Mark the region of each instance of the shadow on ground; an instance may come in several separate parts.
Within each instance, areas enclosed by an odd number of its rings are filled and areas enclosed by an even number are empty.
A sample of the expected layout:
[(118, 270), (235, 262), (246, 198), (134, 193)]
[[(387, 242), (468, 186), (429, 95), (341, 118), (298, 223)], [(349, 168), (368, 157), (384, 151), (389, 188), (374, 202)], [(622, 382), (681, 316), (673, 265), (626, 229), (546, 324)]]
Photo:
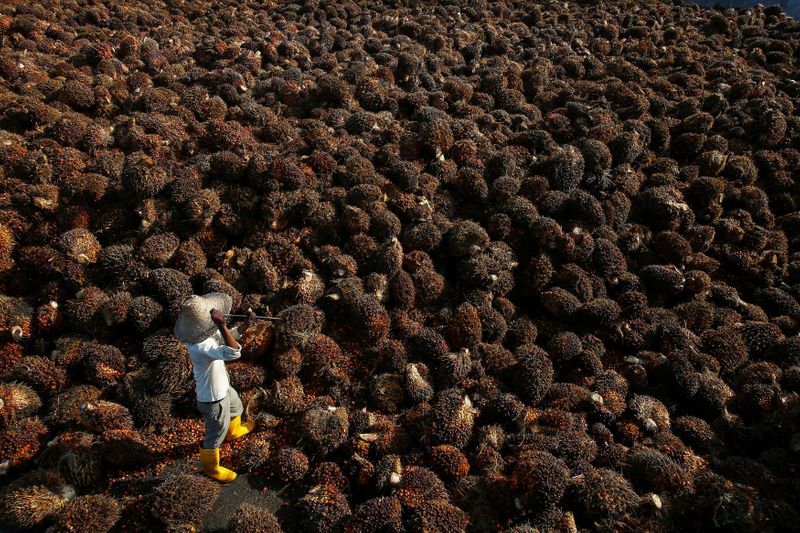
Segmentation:
[(203, 528), (210, 533), (220, 533), (225, 531), (229, 521), (241, 504), (248, 503), (267, 509), (276, 514), (281, 510), (285, 487), (266, 480), (264, 477), (245, 473), (239, 475), (234, 481), (223, 486), (222, 491), (211, 512), (207, 515)]

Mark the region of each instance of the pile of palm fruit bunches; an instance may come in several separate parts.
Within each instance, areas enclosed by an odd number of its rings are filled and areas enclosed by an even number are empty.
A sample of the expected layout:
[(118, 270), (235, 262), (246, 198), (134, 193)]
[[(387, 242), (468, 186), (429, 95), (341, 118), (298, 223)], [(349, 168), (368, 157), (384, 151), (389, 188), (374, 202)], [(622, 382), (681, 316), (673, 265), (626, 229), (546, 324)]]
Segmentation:
[(12, 531), (200, 531), (224, 488), (193, 467), (203, 432), (187, 348), (172, 333), (184, 296), (224, 291), (233, 299), (233, 312), (275, 316), (246, 330), (241, 358), (226, 365), (255, 431), (221, 449), (223, 465), (284, 493), (279, 509), (246, 502), (231, 516), (229, 531), (305, 532), (798, 531), (800, 524), (800, 26), (777, 7), (717, 10), (668, 1), (366, 0), (280, 2), (268, 0), (9, 0), (0, 5), (0, 527)]

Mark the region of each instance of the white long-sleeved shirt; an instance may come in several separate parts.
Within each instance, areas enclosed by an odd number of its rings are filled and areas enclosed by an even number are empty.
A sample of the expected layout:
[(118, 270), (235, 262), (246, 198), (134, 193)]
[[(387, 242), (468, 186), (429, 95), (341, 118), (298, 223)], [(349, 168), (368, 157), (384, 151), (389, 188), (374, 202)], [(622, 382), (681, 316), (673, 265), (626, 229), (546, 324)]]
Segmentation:
[[(220, 332), (216, 331), (213, 335), (198, 343), (187, 344), (187, 349), (192, 362), (196, 393), (198, 402), (213, 402), (223, 399), (227, 394), (230, 385), (229, 378), (224, 362), (237, 359), (241, 356), (241, 345), (237, 350), (226, 345)], [(236, 328), (231, 328), (231, 333), (237, 343), (241, 336)]]

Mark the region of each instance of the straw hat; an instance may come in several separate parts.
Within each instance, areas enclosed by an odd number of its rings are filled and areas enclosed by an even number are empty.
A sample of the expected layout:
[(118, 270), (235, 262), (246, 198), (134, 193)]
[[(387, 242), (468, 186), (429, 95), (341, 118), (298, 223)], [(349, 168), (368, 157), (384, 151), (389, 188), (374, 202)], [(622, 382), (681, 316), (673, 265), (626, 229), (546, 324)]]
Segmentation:
[(181, 302), (181, 309), (174, 328), (174, 335), (179, 341), (191, 344), (200, 342), (213, 335), (217, 328), (211, 318), (210, 313), (212, 309), (218, 309), (224, 314), (229, 314), (232, 306), (232, 298), (227, 294), (220, 292), (212, 292), (202, 296), (190, 295)]

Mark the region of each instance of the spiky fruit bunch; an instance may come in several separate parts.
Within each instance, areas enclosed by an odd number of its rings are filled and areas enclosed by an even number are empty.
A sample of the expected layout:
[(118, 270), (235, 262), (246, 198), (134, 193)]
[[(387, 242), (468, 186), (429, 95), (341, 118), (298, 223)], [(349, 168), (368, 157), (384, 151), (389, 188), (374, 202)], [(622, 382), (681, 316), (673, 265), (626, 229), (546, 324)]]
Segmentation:
[(309, 467), (309, 461), (307, 457), (301, 450), (294, 448), (284, 448), (276, 452), (272, 457), (271, 462), (274, 474), (282, 481), (286, 482), (297, 481), (303, 478), (308, 471)]
[(79, 488), (87, 488), (96, 484), (101, 478), (104, 472), (102, 458), (96, 446), (96, 440), (93, 435), (81, 432), (70, 432), (61, 434), (50, 442), (39, 458), (40, 466), (59, 471), (67, 482)]
[(192, 287), (189, 279), (185, 274), (177, 270), (169, 268), (157, 268), (147, 273), (146, 278), (146, 283), (151, 290), (154, 297), (169, 310), (170, 313), (176, 317), (180, 309), (180, 302), (187, 296), (192, 293)]
[(119, 325), (123, 323), (127, 320), (128, 311), (132, 300), (131, 295), (125, 291), (119, 291), (109, 295), (109, 297), (98, 310), (99, 316), (107, 326)]
[(27, 417), (32, 415), (41, 407), (42, 403), (40, 398), (33, 389), (23, 384), (11, 383), (0, 383), (0, 429), (4, 429), (15, 420)]
[(100, 452), (104, 460), (115, 465), (125, 467), (136, 466), (145, 464), (152, 460), (152, 454), (144, 437), (137, 431), (130, 429), (111, 429), (103, 432), (100, 438)]
[(263, 433), (254, 435), (244, 443), (238, 453), (238, 460), (240, 465), (251, 472), (258, 469), (267, 464), (270, 458), (270, 435)]
[(185, 345), (170, 335), (156, 334), (145, 338), (142, 345), (142, 355), (145, 360), (158, 364), (162, 360), (171, 356), (176, 350), (180, 353), (187, 353)]
[(633, 395), (629, 402), (628, 407), (635, 419), (646, 430), (652, 433), (663, 431), (669, 431), (671, 424), (669, 412), (667, 408), (658, 400), (650, 396), (642, 395)]
[(289, 376), (289, 377), (275, 381), (269, 389), (267, 398), (269, 406), (279, 413), (287, 415), (300, 413), (305, 409), (307, 398), (302, 383), (297, 376)]
[(190, 239), (181, 242), (171, 257), (172, 266), (176, 269), (190, 276), (200, 275), (207, 266), (207, 259), (202, 247), (195, 239)]
[(67, 503), (58, 514), (54, 525), (53, 530), (60, 533), (65, 532), (87, 532), (95, 531), (103, 533), (112, 530), (121, 515), (122, 507), (119, 502), (112, 497), (98, 494), (79, 496)]
[(233, 533), (282, 533), (283, 529), (274, 514), (268, 510), (252, 504), (245, 503), (240, 505), (231, 518), (228, 524), (229, 530)]
[(378, 410), (387, 413), (396, 413), (406, 401), (402, 375), (392, 373), (384, 373), (376, 376), (370, 381), (369, 386), (370, 396)]
[(679, 518), (698, 527), (737, 527), (758, 528), (759, 516), (757, 512), (757, 493), (754, 488), (735, 483), (720, 475), (713, 472), (702, 472), (697, 475), (695, 482), (696, 490), (688, 493), (676, 501), (675, 510)]
[(31, 337), (31, 324), (33, 320), (33, 307), (27, 302), (21, 298), (10, 297), (5, 295), (0, 295), (0, 333), (16, 340)]
[(64, 233), (61, 238), (60, 245), (66, 256), (81, 264), (95, 263), (98, 259), (101, 247), (95, 235), (85, 228), (75, 228)]
[(674, 425), (674, 432), (687, 444), (699, 452), (705, 452), (710, 450), (717, 438), (711, 426), (704, 420), (700, 418), (691, 416), (683, 416), (677, 418)]
[(77, 385), (67, 389), (54, 397), (50, 403), (50, 410), (47, 417), (48, 423), (63, 427), (72, 424), (78, 424), (81, 417), (81, 408), (86, 403), (98, 400), (102, 392), (100, 389), (90, 385)]
[(180, 240), (175, 234), (169, 232), (155, 234), (145, 239), (139, 249), (138, 253), (140, 259), (150, 266), (155, 268), (166, 266), (170, 261), (180, 245)]
[(360, 335), (364, 335), (365, 344), (370, 345), (387, 335), (390, 324), (389, 316), (386, 310), (378, 299), (370, 293), (357, 298), (352, 307), (351, 312), (352, 323)]
[(5, 272), (13, 268), (15, 262), (12, 256), (16, 243), (13, 232), (6, 224), (0, 224), (0, 272)]
[(303, 361), (312, 371), (316, 373), (327, 367), (338, 364), (342, 356), (342, 351), (338, 344), (331, 338), (322, 334), (315, 334), (308, 337), (303, 344), (301, 349)]
[(278, 348), (283, 349), (300, 346), (312, 335), (316, 333), (320, 333), (324, 319), (322, 314), (317, 310), (309, 305), (301, 304), (297, 304), (282, 311), (279, 315), (280, 320), (278, 328), (278, 335), (277, 340)]
[(618, 473), (607, 469), (597, 469), (593, 468), (584, 474), (583, 478), (572, 483), (569, 490), (569, 496), (576, 504), (576, 514), (580, 519), (589, 521), (606, 520), (618, 521), (628, 517), (639, 506), (639, 497), (628, 480)]
[(35, 390), (42, 395), (52, 395), (62, 390), (65, 386), (67, 382), (67, 376), (64, 369), (56, 367), (52, 360), (46, 357), (40, 356), (28, 356), (21, 358), (14, 368), (14, 374), (18, 379), (27, 383)]
[(434, 471), (444, 478), (450, 479), (463, 477), (469, 473), (470, 466), (468, 460), (460, 450), (454, 446), (446, 444), (432, 447), (430, 453), (430, 458)]
[(300, 526), (303, 531), (331, 533), (337, 531), (341, 531), (347, 518), (351, 515), (351, 510), (346, 498), (339, 490), (330, 485), (315, 485), (298, 503), (298, 508), (300, 512)]
[(274, 350), (271, 355), (273, 369), (281, 375), (289, 376), (297, 374), (301, 369), (303, 361), (303, 357), (301, 351), (296, 348), (291, 348), (287, 350)]
[(183, 349), (179, 349), (172, 353), (168, 356), (158, 361), (151, 388), (153, 392), (173, 394), (179, 395), (186, 393), (190, 389), (193, 378), (191, 360), (184, 344)]
[(170, 181), (170, 174), (158, 164), (158, 162), (146, 154), (140, 151), (128, 155), (125, 159), (125, 165), (122, 174), (123, 183), (126, 188), (140, 198), (149, 198), (154, 196), (163, 189)]
[(520, 454), (511, 476), (511, 484), (512, 488), (530, 508), (540, 510), (560, 500), (567, 486), (569, 470), (565, 463), (548, 452), (533, 450), (523, 450)]
[(33, 417), (15, 421), (0, 432), (0, 468), (6, 471), (10, 468), (15, 468), (25, 464), (36, 456), (40, 450), (48, 433), (48, 429), (39, 418)]
[(88, 380), (93, 384), (104, 390), (111, 387), (124, 377), (126, 369), (126, 359), (124, 354), (115, 346), (108, 344), (103, 344), (92, 342), (87, 342), (80, 348), (83, 355), (83, 362), (84, 372)]
[(65, 337), (58, 338), (55, 344), (55, 348), (51, 354), (53, 360), (56, 366), (72, 369), (77, 367), (79, 363), (82, 363), (83, 359), (87, 352), (85, 349), (87, 343), (84, 339), (75, 337)]
[(637, 447), (628, 454), (624, 471), (627, 476), (638, 487), (644, 490), (660, 491), (665, 490), (677, 490), (681, 488), (687, 488), (691, 485), (691, 481), (685, 469), (665, 454), (655, 449), (644, 447)]
[(465, 532), (470, 522), (470, 518), (464, 511), (444, 500), (432, 500), (425, 502), (413, 510), (410, 522), (410, 531), (414, 531), (419, 533), (436, 531), (445, 532)]
[(348, 432), (349, 423), (347, 410), (340, 407), (327, 406), (327, 407), (312, 408), (303, 415), (301, 423), (304, 437), (309, 444), (321, 454), (325, 455), (334, 451), (345, 442)]
[(11, 341), (0, 341), (0, 378), (5, 379), (11, 379), (14, 373), (14, 370), (18, 362), (22, 360), (23, 356), (23, 346), (17, 342)]
[(459, 448), (464, 448), (472, 437), (475, 418), (478, 412), (473, 406), (468, 396), (464, 395), (463, 391), (459, 389), (448, 389), (440, 393), (432, 412), (431, 438), (438, 444), (451, 444)]
[(204, 476), (188, 474), (169, 477), (154, 490), (151, 510), (154, 516), (169, 528), (185, 526), (199, 527), (207, 513), (212, 509), (221, 489), (219, 484)]
[(94, 400), (82, 404), (80, 408), (80, 423), (85, 428), (96, 433), (101, 433), (108, 430), (115, 429), (133, 429), (133, 418), (128, 408), (117, 403), (104, 400)]
[(129, 373), (123, 382), (122, 386), (127, 403), (138, 426), (148, 428), (161, 426), (167, 423), (172, 417), (173, 400), (170, 393), (161, 391), (151, 391), (153, 380), (151, 371), (144, 369)]
[[(446, 500), (449, 499), (449, 495), (443, 482), (434, 472), (424, 467), (410, 466), (402, 469), (402, 473), (399, 476), (399, 484), (395, 496), (398, 498), (405, 508), (413, 509), (430, 500), (442, 499)], [(389, 475), (390, 482), (394, 478)]]
[(394, 497), (378, 497), (366, 501), (359, 506), (345, 528), (346, 533), (354, 533), (358, 532), (369, 533), (376, 533), (380, 532), (393, 533), (398, 533), (403, 530), (402, 507), (399, 500)]
[(545, 397), (553, 379), (553, 365), (545, 351), (535, 345), (525, 345), (517, 348), (514, 355), (519, 362), (515, 374), (521, 396), (531, 405), (535, 405)]
[(156, 322), (159, 316), (163, 312), (163, 307), (154, 299), (148, 296), (138, 296), (131, 301), (128, 307), (127, 321), (131, 324), (140, 332), (144, 332), (150, 329), (152, 325)]
[(266, 371), (261, 364), (247, 361), (235, 361), (226, 364), (230, 379), (231, 386), (238, 390), (246, 390), (261, 386), (264, 382), (266, 378)]
[(12, 528), (21, 528), (25, 529), (39, 527), (58, 513), (63, 506), (67, 503), (67, 499), (60, 495), (53, 492), (43, 485), (32, 485), (7, 490), (0, 498), (0, 523)]
[(108, 298), (107, 294), (97, 287), (89, 286), (81, 289), (75, 294), (75, 298), (68, 301), (66, 307), (66, 315), (70, 324), (83, 331), (90, 334), (94, 334), (99, 321), (98, 313), (105, 304)]
[(422, 363), (414, 364), (406, 364), (404, 375), (405, 381), (405, 392), (409, 399), (415, 404), (426, 402), (430, 401), (433, 397), (434, 391), (427, 366)]
[(318, 485), (326, 484), (331, 485), (344, 492), (349, 487), (349, 482), (342, 472), (341, 468), (334, 462), (325, 461), (317, 464), (311, 473), (311, 477), (313, 484)]

